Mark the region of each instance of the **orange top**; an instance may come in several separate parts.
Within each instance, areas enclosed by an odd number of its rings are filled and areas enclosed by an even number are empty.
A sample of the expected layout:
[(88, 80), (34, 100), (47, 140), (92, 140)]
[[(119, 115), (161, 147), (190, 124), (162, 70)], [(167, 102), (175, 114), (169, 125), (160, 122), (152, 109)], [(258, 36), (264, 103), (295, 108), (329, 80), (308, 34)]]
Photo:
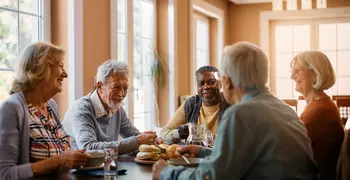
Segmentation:
[(341, 147), (344, 136), (344, 131), (342, 121), (340, 117), (339, 110), (329, 96), (324, 93), (319, 100), (315, 100), (308, 104), (300, 118), (304, 123), (308, 131), (308, 135), (311, 141), (311, 144), (316, 162), (318, 162), (321, 179), (326, 180), (331, 180), (336, 179), (336, 170), (337, 162)]

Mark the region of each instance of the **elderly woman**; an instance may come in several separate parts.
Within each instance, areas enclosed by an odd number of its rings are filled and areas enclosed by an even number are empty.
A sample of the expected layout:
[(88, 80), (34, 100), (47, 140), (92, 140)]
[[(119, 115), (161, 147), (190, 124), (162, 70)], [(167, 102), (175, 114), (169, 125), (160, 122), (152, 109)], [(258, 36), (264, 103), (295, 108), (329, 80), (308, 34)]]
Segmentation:
[(265, 86), (268, 75), (268, 61), (264, 53), (256, 46), (250, 43), (244, 42), (240, 42), (226, 48), (221, 61), (222, 66), (221, 81), (224, 96), (228, 103), (235, 104), (226, 110), (223, 117), (222, 122), (219, 126), (218, 133), (214, 146), (212, 150), (197, 146), (186, 146), (179, 149), (179, 153), (187, 153), (194, 154), (201, 157), (208, 156), (199, 166), (197, 169), (185, 169), (182, 167), (176, 167), (168, 165), (165, 161), (158, 161), (153, 167), (153, 179), (228, 179), (232, 180), (245, 179), (317, 179), (318, 175), (317, 166), (312, 156), (312, 152), (306, 132), (305, 128), (294, 111), (275, 97), (271, 95)]
[(338, 109), (332, 100), (323, 92), (333, 86), (335, 82), (335, 76), (334, 71), (330, 62), (326, 55), (318, 51), (309, 51), (300, 54), (293, 58), (291, 65), (292, 71), (291, 78), (295, 81), (296, 85), (295, 90), (301, 93), (305, 98), (307, 105), (300, 117), (300, 118), (304, 123), (308, 131), (308, 135), (311, 140), (311, 144), (313, 151), (314, 157), (319, 166), (321, 179), (328, 180), (335, 179), (336, 175), (336, 165), (341, 146), (344, 136), (344, 132), (342, 123)]
[(88, 156), (83, 150), (79, 151), (70, 151), (70, 145), (69, 138), (66, 134), (61, 125), (58, 113), (57, 104), (51, 98), (62, 90), (62, 83), (67, 74), (64, 70), (62, 61), (64, 52), (63, 50), (49, 43), (38, 42), (28, 46), (22, 51), (18, 61), (18, 65), (10, 96), (0, 105), (0, 175), (1, 179), (26, 179), (39, 174), (49, 172), (56, 169), (80, 167), (84, 164)]

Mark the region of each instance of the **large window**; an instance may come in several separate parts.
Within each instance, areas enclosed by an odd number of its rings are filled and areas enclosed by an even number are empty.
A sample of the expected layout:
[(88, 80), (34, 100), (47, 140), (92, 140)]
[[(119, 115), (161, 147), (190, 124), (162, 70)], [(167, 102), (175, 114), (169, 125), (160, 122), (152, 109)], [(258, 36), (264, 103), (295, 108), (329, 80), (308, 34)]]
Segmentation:
[(46, 39), (42, 36), (44, 36), (44, 24), (47, 26), (48, 24), (44, 23), (44, 7), (43, 0), (1, 0), (0, 3), (0, 102), (2, 102), (8, 95), (14, 76), (14, 66), (16, 62), (16, 59), (20, 51), (26, 46), (31, 43), (36, 41)]
[[(132, 78), (129, 79), (130, 89), (124, 103), (124, 108), (128, 113), (129, 118), (133, 120), (135, 125), (140, 131), (153, 129), (156, 122), (156, 92), (153, 85), (150, 69), (151, 61), (153, 60), (152, 55), (153, 50), (156, 46), (155, 41), (155, 0), (111, 0), (112, 10), (117, 10), (117, 18), (114, 17), (111, 11), (111, 23), (116, 23), (116, 29), (111, 30), (117, 33), (116, 39), (112, 39), (112, 41), (117, 41), (117, 54), (115, 58), (119, 60), (127, 62), (132, 72)], [(114, 51), (114, 47), (112, 46), (110, 51)]]
[(295, 84), (290, 78), (290, 63), (293, 57), (301, 52), (312, 49), (320, 50), (326, 54), (332, 63), (336, 76), (336, 82), (334, 86), (326, 92), (330, 95), (350, 95), (350, 90), (348, 86), (350, 83), (350, 58), (350, 20), (342, 20), (334, 19), (332, 20), (315, 20), (299, 24), (292, 22), (278, 22), (272, 24), (274, 41), (273, 42), (273, 60), (275, 67), (275, 72), (270, 72), (274, 77), (276, 85), (275, 84), (276, 95), (282, 99), (296, 99), (300, 94), (295, 91)]

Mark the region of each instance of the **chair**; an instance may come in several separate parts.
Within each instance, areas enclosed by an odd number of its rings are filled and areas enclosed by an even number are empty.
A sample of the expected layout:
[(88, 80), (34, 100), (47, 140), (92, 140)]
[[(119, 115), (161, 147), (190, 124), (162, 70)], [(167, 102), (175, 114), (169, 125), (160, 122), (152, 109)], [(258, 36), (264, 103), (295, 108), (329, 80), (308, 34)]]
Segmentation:
[(194, 95), (181, 95), (183, 96), (179, 96), (179, 107), (189, 98), (193, 96)]
[(340, 114), (340, 115), (342, 119), (344, 124), (345, 124), (347, 120), (350, 115), (350, 96), (348, 97), (338, 97), (335, 99), (337, 107), (338, 107)]
[(294, 99), (282, 99), (282, 101), (283, 101), (294, 109), (295, 109), (296, 113), (297, 111), (298, 107), (297, 109), (298, 105), (298, 100)]

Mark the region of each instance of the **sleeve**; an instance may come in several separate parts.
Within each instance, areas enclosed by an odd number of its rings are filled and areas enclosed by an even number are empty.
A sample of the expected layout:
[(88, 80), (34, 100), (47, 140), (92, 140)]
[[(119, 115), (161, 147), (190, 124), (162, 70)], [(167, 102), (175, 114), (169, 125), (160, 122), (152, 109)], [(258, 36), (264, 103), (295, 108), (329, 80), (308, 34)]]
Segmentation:
[(121, 109), (121, 112), (119, 117), (117, 118), (121, 118), (120, 134), (123, 138), (123, 139), (119, 141), (119, 143), (118, 150), (120, 154), (128, 153), (134, 151), (138, 149), (138, 146), (136, 136), (140, 134), (140, 132), (133, 124), (127, 116), (124, 110), (125, 109)]
[[(244, 174), (251, 166), (255, 159), (256, 142), (254, 135), (254, 129), (247, 124), (248, 119), (240, 119), (239, 115), (225, 113), (225, 114), (218, 130), (218, 135), (211, 156), (205, 158), (198, 168), (194, 169), (185, 168), (181, 166), (179, 167), (169, 166), (163, 169), (160, 176), (160, 179), (165, 179), (169, 180), (176, 179), (188, 179), (192, 180), (213, 179), (227, 179), (228, 176), (233, 180), (243, 179), (242, 178)], [(203, 152), (201, 149), (201, 155)]]
[(172, 120), (167, 123), (165, 127), (161, 130), (160, 135), (167, 143), (173, 143), (173, 139), (179, 139), (180, 137), (178, 133), (178, 127), (186, 122), (185, 117), (184, 102), (177, 110)]
[(21, 152), (20, 145), (20, 133), (18, 128), (19, 126), (19, 120), (15, 118), (19, 117), (16, 111), (16, 107), (8, 102), (5, 102), (0, 108), (0, 175), (1, 179), (25, 179), (29, 178), (33, 176), (33, 174), (30, 163), (24, 164), (19, 165), (18, 160)]

